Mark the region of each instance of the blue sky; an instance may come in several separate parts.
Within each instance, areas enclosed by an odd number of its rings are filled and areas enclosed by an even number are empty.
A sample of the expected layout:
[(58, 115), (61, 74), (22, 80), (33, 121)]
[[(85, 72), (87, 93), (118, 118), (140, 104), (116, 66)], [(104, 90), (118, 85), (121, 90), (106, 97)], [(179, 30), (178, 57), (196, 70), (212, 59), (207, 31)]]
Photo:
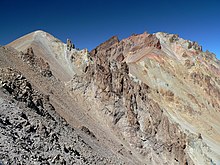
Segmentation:
[(30, 32), (41, 29), (50, 33), (65, 42), (69, 37), (78, 48), (87, 48), (90, 50), (114, 35), (118, 35), (120, 39), (127, 37), (134, 33), (142, 33), (145, 31), (152, 33), (160, 31), (171, 33), (179, 34), (180, 37), (194, 41), (196, 41), (202, 46), (204, 51), (207, 50), (216, 54), (220, 60), (220, 1), (216, 0), (203, 1), (183, 0), (185, 1), (171, 0), (144, 1), (132, 0), (121, 1), (107, 0), (93, 0), (89, 1), (83, 0), (78, 1), (70, 0), (66, 1), (46, 0), (43, 1), (39, 0), (17, 0), (13, 1), (5, 0), (0, 0), (0, 13), (1, 17), (0, 32), (0, 44), (4, 45)]

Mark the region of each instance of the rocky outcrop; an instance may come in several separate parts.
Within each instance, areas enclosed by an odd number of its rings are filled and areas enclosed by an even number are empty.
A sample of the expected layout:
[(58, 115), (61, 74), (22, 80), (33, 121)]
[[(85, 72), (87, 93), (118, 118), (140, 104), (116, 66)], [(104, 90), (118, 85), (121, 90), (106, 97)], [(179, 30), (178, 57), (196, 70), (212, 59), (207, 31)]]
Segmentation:
[(70, 51), (73, 49), (75, 49), (75, 45), (73, 44), (72, 43), (70, 39), (67, 39), (67, 50)]
[(14, 99), (21, 102), (24, 102), (26, 107), (28, 107), (36, 111), (36, 113), (42, 116), (48, 115), (46, 111), (44, 111), (44, 107), (47, 107), (51, 109), (52, 110), (54, 109), (52, 105), (49, 102), (49, 95), (44, 95), (40, 94), (32, 88), (32, 85), (28, 82), (26, 78), (22, 76), (19, 72), (11, 68), (4, 68), (0, 70), (1, 75), (0, 76), (1, 83), (3, 88), (4, 89), (11, 94)]
[[(186, 153), (186, 135), (179, 129), (178, 125), (170, 121), (164, 112), (156, 102), (148, 96), (152, 89), (147, 85), (141, 81), (137, 81), (129, 75), (129, 68), (125, 61), (126, 55), (122, 53), (128, 49), (127, 41), (122, 40), (120, 43), (117, 37), (113, 37), (90, 52), (90, 57), (93, 62), (94, 63), (89, 65), (82, 77), (77, 77), (72, 80), (73, 89), (80, 92), (83, 88), (85, 98), (90, 93), (93, 88), (94, 96), (93, 102), (100, 102), (97, 100), (103, 100), (99, 103), (106, 106), (100, 106), (99, 111), (108, 107), (108, 113), (105, 117), (115, 131), (120, 132), (121, 137), (124, 141), (129, 143), (133, 150), (143, 157), (145, 162), (149, 164), (161, 164), (165, 163), (174, 164), (192, 164), (191, 160)], [(154, 35), (150, 35), (143, 39), (143, 46), (155, 47), (155, 48), (160, 49), (159, 41), (156, 39)], [(169, 96), (169, 99), (173, 99), (173, 94), (170, 90), (164, 93)], [(133, 51), (138, 51), (137, 46), (131, 44), (129, 48)], [(80, 83), (81, 83), (80, 88), (75, 87)], [(134, 36), (133, 40), (141, 36)], [(111, 103), (113, 106), (109, 108)], [(77, 78), (80, 81), (76, 81)]]
[(44, 61), (44, 59), (35, 55), (33, 50), (32, 47), (28, 47), (30, 48), (27, 48), (26, 53), (20, 52), (20, 56), (24, 62), (28, 63), (32, 68), (38, 70), (36, 71), (40, 71), (41, 74), (46, 77), (51, 77), (52, 75), (52, 70), (51, 72), (49, 63)]

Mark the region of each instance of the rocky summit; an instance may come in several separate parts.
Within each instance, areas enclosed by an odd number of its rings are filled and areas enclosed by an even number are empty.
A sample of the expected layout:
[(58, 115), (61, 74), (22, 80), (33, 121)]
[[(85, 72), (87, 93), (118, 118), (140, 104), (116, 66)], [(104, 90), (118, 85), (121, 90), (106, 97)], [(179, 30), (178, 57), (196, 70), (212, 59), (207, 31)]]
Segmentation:
[(115, 35), (89, 52), (87, 49), (79, 50), (68, 38), (66, 44), (48, 33), (40, 30), (24, 36), (0, 48), (0, 160), (0, 164), (111, 164), (138, 165), (157, 165), (161, 164), (168, 165), (220, 165), (220, 61), (216, 59), (215, 55), (207, 51), (203, 52), (202, 48), (198, 43), (182, 39), (178, 35), (159, 32), (154, 34), (145, 33), (131, 36), (120, 41)]

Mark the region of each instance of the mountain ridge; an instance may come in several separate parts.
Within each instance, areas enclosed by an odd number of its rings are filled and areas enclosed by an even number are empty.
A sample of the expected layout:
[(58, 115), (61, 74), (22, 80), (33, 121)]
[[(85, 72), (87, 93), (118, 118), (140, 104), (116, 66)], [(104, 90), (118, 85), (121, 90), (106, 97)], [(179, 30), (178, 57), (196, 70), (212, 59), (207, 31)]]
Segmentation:
[[(98, 46), (89, 53), (87, 49), (81, 50), (77, 50), (74, 48), (69, 49), (67, 44), (65, 44), (48, 33), (42, 31), (38, 31), (29, 34), (7, 45), (5, 49), (12, 47), (24, 53), (15, 53), (15, 56), (20, 56), (23, 61), (18, 63), (26, 63), (36, 70), (40, 70), (46, 78), (44, 81), (51, 79), (45, 72), (51, 71), (55, 81), (62, 86), (63, 91), (67, 91), (66, 97), (83, 110), (79, 110), (74, 113), (68, 110), (72, 104), (66, 102), (66, 109), (59, 106), (59, 100), (64, 103), (66, 98), (62, 98), (58, 93), (55, 95), (51, 94), (55, 105), (55, 111), (70, 123), (78, 117), (77, 112), (86, 118), (91, 117), (91, 121), (82, 120), (79, 125), (86, 125), (100, 140), (104, 138), (99, 134), (94, 125), (107, 134), (111, 140), (119, 142), (124, 146), (121, 152), (129, 159), (131, 164), (161, 164), (165, 163), (174, 164), (207, 164), (214, 163), (218, 164), (220, 157), (218, 153), (220, 149), (220, 141), (219, 137), (220, 133), (219, 122), (220, 117), (219, 113), (220, 107), (220, 83), (219, 78), (220, 68), (220, 64), (213, 54), (207, 52), (203, 52), (201, 47), (197, 43), (180, 38), (176, 35), (159, 32), (154, 34), (145, 33), (137, 35), (133, 35), (127, 38), (120, 40), (115, 36)], [(35, 76), (28, 76), (20, 66), (16, 66), (34, 83)], [(33, 58), (42, 58), (44, 62), (36, 62)], [(34, 84), (41, 90), (42, 86), (37, 83)], [(49, 86), (43, 92), (50, 93)], [(48, 62), (46, 69), (43, 65)], [(101, 127), (95, 123), (101, 123)], [(112, 143), (108, 143), (110, 149)], [(11, 60), (16, 63), (12, 56)]]

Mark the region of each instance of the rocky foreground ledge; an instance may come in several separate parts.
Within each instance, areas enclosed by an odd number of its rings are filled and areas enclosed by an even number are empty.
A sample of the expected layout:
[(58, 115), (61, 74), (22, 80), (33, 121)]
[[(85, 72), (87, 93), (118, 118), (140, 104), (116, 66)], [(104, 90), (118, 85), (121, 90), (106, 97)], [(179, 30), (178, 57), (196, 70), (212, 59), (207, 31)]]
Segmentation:
[(76, 130), (57, 114), (53, 106), (50, 102), (49, 95), (45, 95), (34, 89), (31, 84), (20, 72), (10, 68), (1, 68), (0, 71), (0, 164), (7, 165), (14, 164), (18, 165), (29, 164), (73, 164), (125, 164), (123, 161), (116, 157), (109, 151), (98, 151), (93, 141), (96, 141), (95, 137), (91, 135), (90, 131), (86, 127), (82, 127), (81, 130)]

